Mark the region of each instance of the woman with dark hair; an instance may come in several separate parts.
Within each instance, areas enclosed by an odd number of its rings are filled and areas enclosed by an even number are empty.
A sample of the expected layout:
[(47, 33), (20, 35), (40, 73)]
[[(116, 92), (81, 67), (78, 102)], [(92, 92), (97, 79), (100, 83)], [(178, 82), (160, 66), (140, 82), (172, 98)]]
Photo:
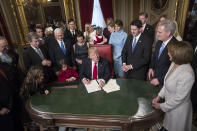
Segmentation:
[(88, 57), (88, 53), (89, 43), (84, 41), (84, 37), (83, 33), (78, 33), (76, 37), (77, 37), (77, 41), (73, 46), (73, 47), (75, 58), (76, 64), (77, 62), (78, 69), (80, 69), (80, 67), (82, 64), (82, 60)]
[(121, 68), (122, 66), (122, 62), (121, 53), (125, 43), (127, 37), (127, 33), (124, 32), (123, 27), (123, 22), (120, 20), (116, 20), (115, 23), (115, 32), (112, 33), (110, 37), (109, 44), (112, 44), (113, 46), (113, 50), (114, 48), (113, 52), (114, 68), (115, 73), (117, 78), (119, 77), (123, 77), (124, 75), (124, 74)]
[[(161, 110), (166, 113), (165, 114), (165, 115), (163, 123), (163, 127), (160, 131), (191, 131), (192, 123), (192, 106), (190, 98), (190, 94), (192, 87), (195, 78), (193, 70), (190, 64), (192, 60), (193, 53), (193, 49), (189, 43), (182, 41), (178, 41), (180, 42), (169, 43), (168, 46), (168, 53), (169, 57), (172, 62), (170, 67), (166, 75), (165, 75), (163, 88), (160, 91), (157, 97), (152, 101), (153, 107), (154, 107)], [(161, 98), (165, 99), (165, 103), (158, 103)]]

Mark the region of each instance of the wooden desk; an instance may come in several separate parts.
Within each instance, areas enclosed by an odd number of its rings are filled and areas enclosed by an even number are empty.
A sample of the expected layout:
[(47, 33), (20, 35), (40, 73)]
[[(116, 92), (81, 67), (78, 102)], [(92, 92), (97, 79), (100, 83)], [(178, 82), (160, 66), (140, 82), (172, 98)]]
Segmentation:
[(102, 90), (97, 92), (88, 94), (83, 84), (81, 82), (77, 88), (52, 88), (50, 95), (44, 95), (38, 94), (34, 95), (31, 99), (26, 102), (26, 108), (30, 115), (33, 120), (45, 126), (50, 130), (55, 130), (55, 127), (59, 126), (93, 128), (106, 128), (110, 129), (115, 128), (115, 129), (119, 128), (124, 131), (128, 131), (148, 128), (152, 126), (159, 121), (163, 119), (163, 114), (161, 111), (155, 110), (152, 107), (151, 102), (154, 97), (156, 97), (159, 90), (153, 87), (146, 82), (128, 79), (120, 79), (116, 81), (120, 86), (120, 91), (113, 92), (108, 94)]

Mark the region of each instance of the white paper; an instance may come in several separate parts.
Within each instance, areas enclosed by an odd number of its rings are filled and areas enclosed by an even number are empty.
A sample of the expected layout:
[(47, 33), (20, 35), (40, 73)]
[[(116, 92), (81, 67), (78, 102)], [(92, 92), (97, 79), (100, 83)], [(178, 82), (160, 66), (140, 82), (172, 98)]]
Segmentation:
[(85, 84), (86, 89), (88, 93), (97, 92), (95, 91), (100, 91), (101, 89), (98, 84), (96, 80), (92, 80), (91, 79), (90, 84)]
[(110, 79), (107, 83), (103, 88), (103, 90), (107, 93), (108, 93), (120, 90), (120, 87), (117, 83), (115, 79)]

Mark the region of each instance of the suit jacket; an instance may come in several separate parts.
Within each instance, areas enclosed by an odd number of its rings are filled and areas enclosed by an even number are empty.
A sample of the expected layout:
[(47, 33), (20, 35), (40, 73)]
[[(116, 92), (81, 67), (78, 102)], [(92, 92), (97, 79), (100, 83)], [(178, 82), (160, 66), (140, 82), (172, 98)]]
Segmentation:
[(197, 94), (197, 50), (195, 53), (196, 44), (193, 44), (194, 54), (192, 62), (192, 66), (195, 74), (195, 81), (191, 91), (191, 99), (193, 107), (193, 111), (196, 112), (197, 110), (197, 96), (196, 98)]
[[(24, 52), (23, 57), (23, 59), (26, 70), (30, 70), (28, 69), (32, 66), (38, 66), (43, 68), (44, 76), (44, 82), (47, 83), (54, 80), (55, 79), (55, 75), (51, 64), (51, 67), (45, 66), (42, 65), (42, 60), (38, 54), (36, 52), (30, 45)], [(47, 60), (47, 57), (45, 53), (42, 49), (43, 48), (40, 48), (43, 55)]]
[(149, 62), (151, 57), (152, 47), (151, 39), (147, 36), (143, 34), (142, 33), (138, 40), (134, 50), (134, 52), (132, 52), (132, 46), (133, 36), (130, 35), (128, 36), (123, 49), (122, 52), (122, 62), (127, 64), (128, 65), (132, 64), (133, 69), (130, 70), (126, 73), (128, 78), (131, 78), (144, 80), (146, 79), (147, 69), (148, 71)]
[(155, 35), (155, 33), (154, 29), (151, 25), (147, 24), (146, 25), (142, 34), (144, 34), (150, 37), (152, 41), (152, 43), (153, 43)]
[(1, 86), (0, 91), (0, 110), (4, 107), (9, 108), (7, 109), (12, 109), (13, 103), (13, 93), (9, 84), (11, 83), (1, 74), (0, 75), (0, 88)]
[[(26, 48), (23, 55), (24, 64), (27, 71), (31, 66), (38, 66), (42, 67), (42, 60), (38, 54), (36, 52), (30, 45), (28, 48), (27, 46), (27, 50)], [(47, 58), (43, 50), (42, 49), (41, 47), (40, 49), (44, 57)]]
[[(108, 61), (105, 59), (100, 57), (100, 59), (98, 63), (98, 78), (100, 79), (104, 79), (106, 83), (110, 78), (110, 71)], [(84, 58), (80, 72), (80, 77), (81, 79), (85, 78), (92, 79), (92, 60), (89, 58), (85, 59)]]
[(190, 98), (190, 92), (195, 79), (194, 73), (190, 64), (184, 64), (180, 65), (175, 69), (173, 70), (174, 63), (173, 61), (166, 75), (164, 81), (164, 85), (162, 89), (160, 91), (159, 95), (161, 98), (165, 98), (165, 102), (160, 104), (161, 110), (166, 113), (164, 118), (163, 125), (167, 130), (172, 131), (191, 131), (192, 123), (192, 106)]
[(75, 64), (74, 58), (73, 49), (71, 45), (69, 40), (64, 40), (64, 45), (66, 50), (66, 54), (64, 54), (60, 46), (59, 45), (58, 41), (55, 39), (51, 40), (51, 41), (49, 45), (49, 53), (50, 59), (51, 59), (54, 66), (55, 71), (62, 69), (59, 66), (59, 61), (63, 59), (67, 59), (69, 63), (69, 66), (73, 66), (75, 65), (74, 62)]
[(19, 91), (19, 89), (23, 81), (24, 76), (22, 75), (24, 75), (21, 70), (17, 67), (18, 63), (19, 55), (15, 52), (12, 50), (8, 50), (7, 55), (12, 58), (12, 62), (9, 64), (5, 62), (2, 62), (0, 59), (0, 69), (2, 69), (7, 76), (7, 77), (10, 82), (10, 86), (12, 86), (12, 90), (13, 88), (15, 92)]
[(70, 31), (71, 30), (66, 29), (64, 33), (64, 39), (69, 40), (71, 43), (71, 45), (74, 45), (77, 41), (76, 35), (79, 33), (83, 33), (81, 31), (76, 29), (75, 31), (75, 35), (73, 36)]
[[(164, 48), (161, 54), (159, 60), (158, 57), (159, 51), (161, 46), (163, 42), (161, 41), (157, 41), (155, 48), (155, 52), (154, 53), (151, 61), (150, 68), (152, 68), (154, 71), (155, 78), (158, 78), (159, 82), (159, 87), (162, 88), (165, 74), (166, 74), (171, 63), (169, 59), (167, 46)], [(177, 41), (175, 37), (171, 37), (173, 38), (168, 42), (171, 43), (169, 42), (173, 42)]]

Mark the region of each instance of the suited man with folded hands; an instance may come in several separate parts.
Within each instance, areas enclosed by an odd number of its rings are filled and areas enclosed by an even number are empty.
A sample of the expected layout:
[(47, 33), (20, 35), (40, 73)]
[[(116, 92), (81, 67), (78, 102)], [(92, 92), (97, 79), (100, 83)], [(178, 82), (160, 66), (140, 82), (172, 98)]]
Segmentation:
[(103, 88), (105, 84), (105, 82), (106, 84), (110, 77), (110, 71), (108, 61), (106, 59), (99, 57), (99, 54), (97, 48), (93, 47), (88, 49), (88, 58), (83, 61), (81, 70), (80, 71), (80, 77), (82, 80), (84, 84), (89, 84), (91, 79), (99, 79), (98, 81), (99, 87)]
[(152, 40), (145, 34), (141, 33), (142, 26), (142, 22), (139, 20), (135, 20), (130, 23), (131, 32), (132, 35), (130, 35), (128, 36), (123, 49), (122, 52), (122, 63), (123, 61), (122, 69), (126, 74), (127, 78), (129, 78), (141, 80), (146, 80), (147, 73), (148, 69), (149, 62), (150, 62), (152, 46)]

